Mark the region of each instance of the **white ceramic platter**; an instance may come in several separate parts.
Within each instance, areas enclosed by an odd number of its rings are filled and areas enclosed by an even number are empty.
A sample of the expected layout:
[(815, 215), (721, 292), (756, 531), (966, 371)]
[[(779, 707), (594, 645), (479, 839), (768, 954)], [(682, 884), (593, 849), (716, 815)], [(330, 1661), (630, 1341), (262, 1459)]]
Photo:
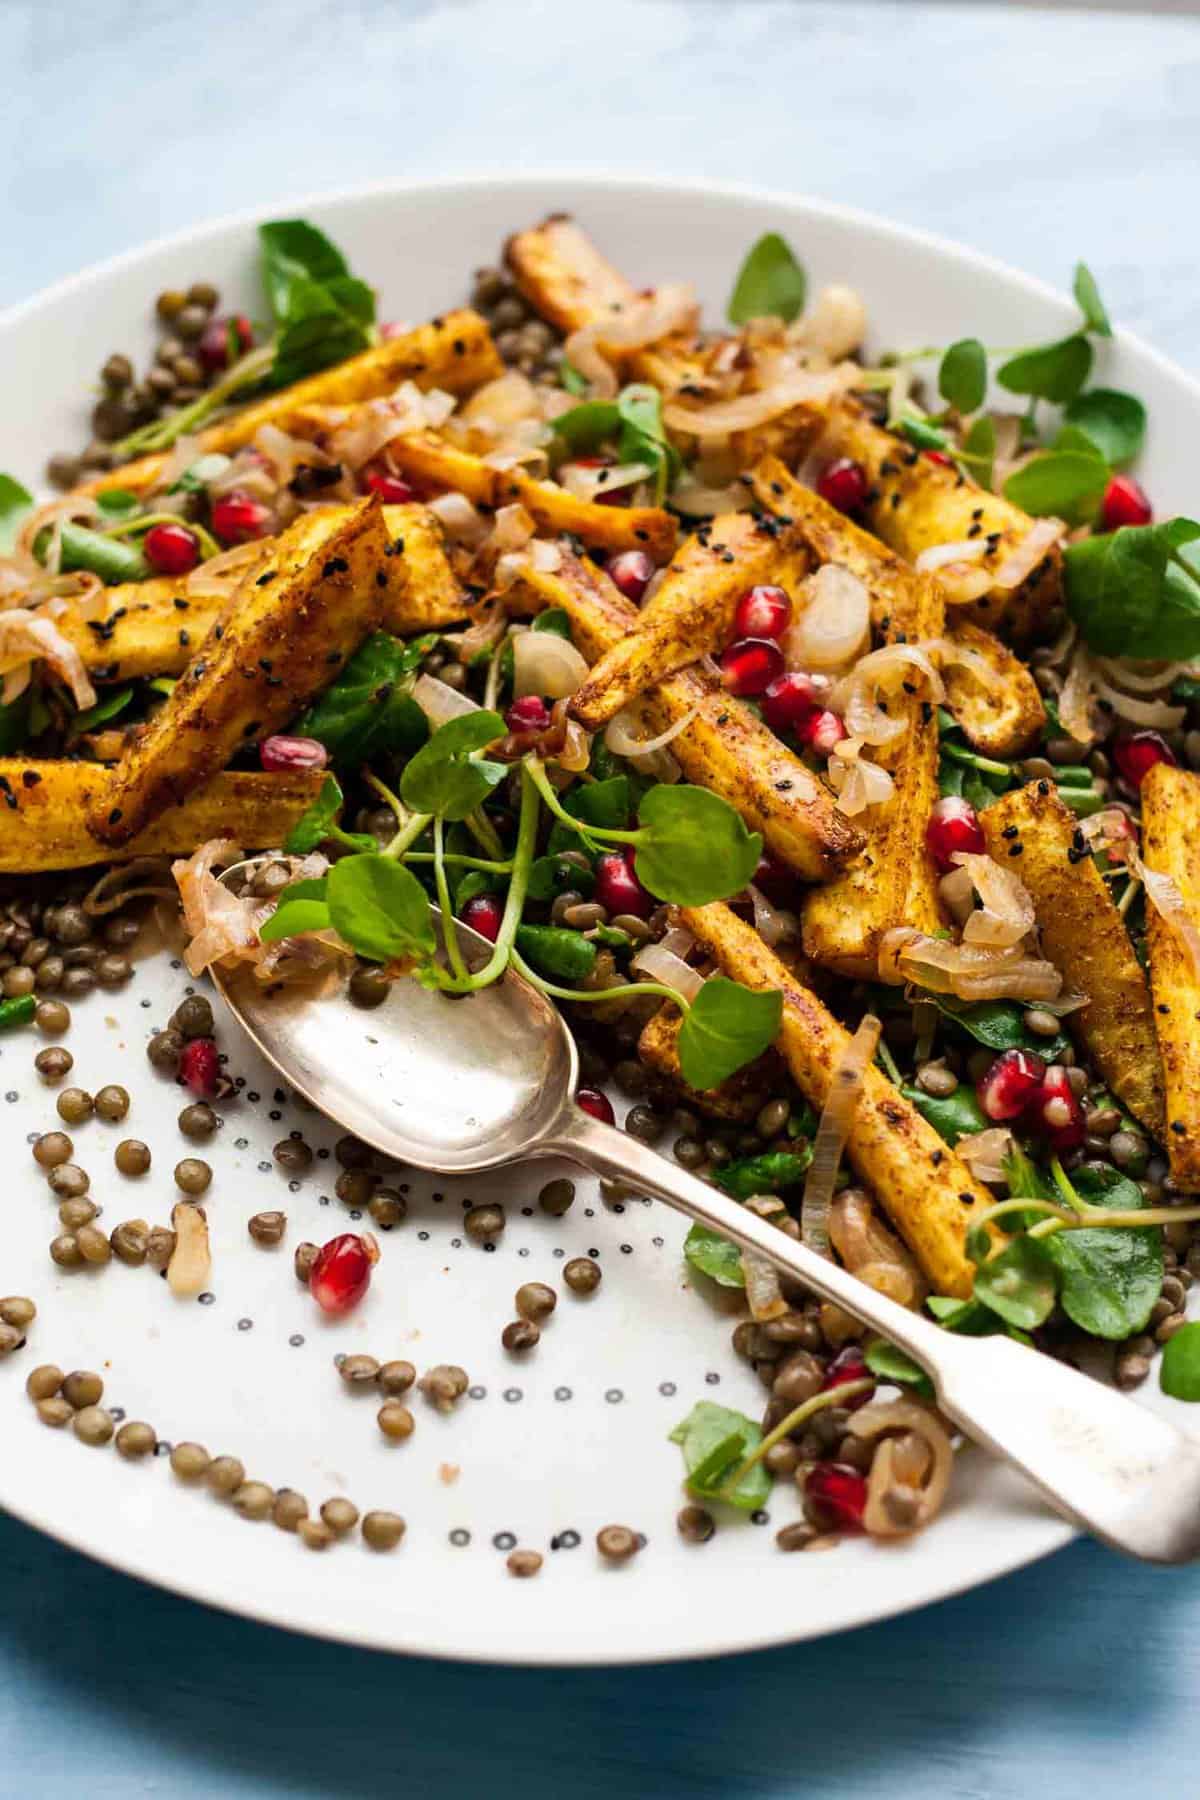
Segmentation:
[[(661, 1205), (606, 1210), (589, 1182), (562, 1221), (538, 1212), (535, 1194), (554, 1171), (544, 1164), (461, 1185), (408, 1172), (410, 1219), (388, 1236), (368, 1300), (346, 1324), (325, 1321), (291, 1272), (291, 1247), (351, 1227), (332, 1193), (334, 1130), (289, 1100), (227, 1020), (219, 1042), (245, 1086), (211, 1149), (214, 1269), (207, 1303), (177, 1302), (150, 1269), (63, 1275), (47, 1258), (56, 1214), (27, 1143), (57, 1123), (53, 1096), (33, 1071), (33, 1034), (0, 1039), (0, 1150), (7, 1170), (0, 1237), (0, 1293), (31, 1293), (41, 1309), (27, 1349), (0, 1366), (0, 1501), (16, 1515), (100, 1559), (166, 1587), (277, 1624), (379, 1648), (528, 1663), (627, 1662), (737, 1650), (812, 1636), (885, 1616), (999, 1575), (1065, 1543), (1070, 1533), (1010, 1477), (972, 1452), (961, 1460), (952, 1504), (933, 1530), (907, 1547), (882, 1550), (859, 1540), (824, 1556), (780, 1556), (772, 1537), (799, 1510), (793, 1490), (780, 1483), (761, 1522), (726, 1521), (705, 1548), (685, 1546), (672, 1524), (683, 1495), (670, 1427), (702, 1396), (757, 1411), (763, 1391), (729, 1348), (729, 1321), (689, 1288), (680, 1256), (684, 1224)], [(817, 282), (848, 280), (867, 298), (876, 346), (947, 342), (969, 332), (995, 344), (1044, 339), (1074, 322), (1071, 304), (1034, 282), (962, 250), (846, 211), (768, 194), (565, 177), (390, 187), (279, 206), (325, 226), (382, 294), (382, 317), (417, 321), (464, 300), (472, 268), (496, 260), (503, 235), (555, 208), (577, 212), (609, 255), (638, 282), (689, 278), (716, 319), (745, 248), (767, 228), (785, 233)], [(205, 277), (252, 312), (258, 303), (252, 217), (206, 226), (81, 275), (0, 319), (0, 468), (35, 479), (49, 453), (83, 441), (88, 387), (109, 350), (147, 355), (155, 292)], [(163, 1458), (138, 1467), (40, 1426), (24, 1393), (25, 1372), (41, 1360), (104, 1371), (108, 1401), (175, 1441), (187, 1438), (241, 1457), (254, 1477), (300, 1489), (314, 1505), (338, 1492), (407, 1517), (407, 1540), (388, 1557), (351, 1542), (320, 1558), (271, 1525), (249, 1525), (204, 1492), (182, 1488)], [(162, 955), (141, 961), (127, 989), (77, 1002), (69, 1042), (82, 1086), (121, 1080), (134, 1098), (124, 1127), (90, 1123), (73, 1134), (109, 1227), (127, 1216), (168, 1222), (175, 1160), (192, 1150), (175, 1125), (185, 1094), (150, 1069), (144, 1043), (185, 992), (186, 973)], [(1124, 337), (1100, 349), (1098, 377), (1140, 393), (1153, 422), (1141, 470), (1161, 511), (1195, 506), (1187, 481), (1200, 428), (1200, 389), (1146, 347)], [(346, 1392), (333, 1356), (354, 1351), (465, 1366), (472, 1393), (447, 1420), (416, 1401), (417, 1432), (405, 1446), (385, 1447), (369, 1399)], [(564, 1295), (537, 1351), (521, 1362), (498, 1345), (518, 1283), (549, 1279)], [(487, 1197), (505, 1201), (509, 1226), (490, 1254), (461, 1236), (463, 1204)], [(599, 1563), (593, 1537), (606, 1522), (627, 1522), (648, 1539), (636, 1561), (616, 1571)], [(321, 1150), (310, 1175), (292, 1185), (271, 1161), (271, 1145), (295, 1129)], [(594, 1297), (578, 1301), (557, 1280), (564, 1257), (596, 1253), (605, 1277)], [(155, 1167), (138, 1183), (115, 1174), (111, 1149), (124, 1134), (149, 1142)], [(249, 1242), (246, 1218), (270, 1206), (288, 1211), (288, 1242), (274, 1253)], [(505, 1571), (505, 1552), (516, 1543), (545, 1553), (540, 1577), (517, 1584)]]

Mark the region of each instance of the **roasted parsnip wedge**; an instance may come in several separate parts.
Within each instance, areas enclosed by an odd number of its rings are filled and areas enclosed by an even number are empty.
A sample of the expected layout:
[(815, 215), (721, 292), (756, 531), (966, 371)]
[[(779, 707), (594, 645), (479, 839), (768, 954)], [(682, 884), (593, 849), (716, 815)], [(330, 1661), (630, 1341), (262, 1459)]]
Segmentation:
[(1065, 1023), (1086, 1047), (1107, 1084), (1134, 1116), (1154, 1134), (1162, 1135), (1164, 1114), (1163, 1079), (1148, 984), (1122, 919), (1080, 833), (1076, 818), (1049, 781), (1036, 781), (1006, 795), (979, 815), (992, 857), (1014, 869), (1033, 899), (1043, 954), (1062, 972), (1067, 990), (1088, 995), (1090, 1005), (1069, 1016)]
[(84, 622), (68, 610), (56, 623), (63, 636), (75, 647), (94, 681), (104, 683), (180, 674), (218, 617), (221, 605), (215, 598), (189, 599), (184, 581), (170, 577), (156, 577), (143, 582), (118, 585), (104, 591), (105, 610), (100, 617)]
[[(267, 423), (288, 431), (296, 415), (309, 406), (347, 406), (388, 394), (406, 380), (425, 390), (436, 388), (462, 395), (504, 372), (485, 320), (471, 309), (460, 309), (379, 344), (342, 363), (237, 410), (197, 435), (198, 451), (231, 453), (252, 442), (257, 431)], [(154, 486), (167, 463), (166, 454), (146, 457), (85, 483), (82, 492), (93, 493), (116, 487), (140, 493)]]
[(682, 1018), (676, 1006), (664, 1005), (647, 1023), (639, 1037), (638, 1056), (647, 1066), (673, 1083), (682, 1101), (711, 1117), (750, 1124), (771, 1097), (777, 1093), (784, 1071), (777, 1051), (769, 1051), (716, 1087), (708, 1090), (698, 1090), (688, 1085), (682, 1075), (678, 1051), (678, 1041)]
[(385, 592), (383, 627), (400, 636), (448, 626), (472, 618), (478, 606), (457, 579), (448, 557), (443, 529), (438, 519), (422, 505), (384, 506), (383, 519), (388, 539), (387, 554), (396, 571)]
[[(978, 486), (955, 468), (935, 462), (903, 440), (872, 422), (855, 402), (846, 399), (831, 409), (823, 444), (832, 457), (847, 457), (863, 466), (869, 489), (863, 517), (887, 544), (911, 562), (924, 550), (986, 538), (987, 548), (978, 565), (987, 572), (997, 572), (1033, 531), (1036, 521), (1005, 499)], [(960, 607), (965, 617), (998, 633), (1019, 646), (1036, 639), (1063, 598), (1062, 561), (1060, 548), (1052, 543), (1018, 585), (1003, 588), (996, 586)]]
[(589, 730), (598, 730), (632, 699), (661, 680), (724, 646), (730, 636), (738, 600), (748, 587), (773, 582), (792, 592), (809, 571), (811, 561), (798, 532), (743, 512), (715, 517), (709, 532), (688, 537), (666, 570), (660, 587), (641, 610), (637, 627), (604, 657), (572, 700), (571, 713)]
[(330, 681), (363, 637), (381, 623), (391, 576), (381, 507), (374, 499), (353, 507), (306, 514), (281, 536), (266, 571), (246, 577), (223, 624), (216, 625), (171, 696), (113, 772), (108, 787), (88, 809), (88, 826), (106, 845), (125, 845), (170, 804), (179, 804), (228, 763), (235, 751), (285, 724)]
[[(1146, 908), (1153, 1021), (1163, 1065), (1166, 1127), (1162, 1134), (1173, 1180), (1186, 1190), (1200, 1190), (1200, 973), (1186, 943), (1148, 898)], [(1180, 895), (1193, 935), (1200, 929), (1200, 777), (1161, 762), (1152, 767), (1141, 784), (1143, 859), (1148, 870), (1171, 878)]]
[[(880, 943), (887, 931), (907, 925), (931, 935), (944, 924), (938, 898), (937, 875), (925, 845), (926, 824), (938, 796), (939, 747), (936, 711), (926, 690), (926, 678), (914, 669), (905, 690), (889, 701), (889, 716), (905, 719), (905, 733), (893, 743), (875, 750), (866, 745), (864, 755), (891, 774), (895, 789), (886, 803), (855, 816), (867, 834), (867, 844), (835, 878), (806, 896), (802, 916), (803, 950), (815, 962), (850, 978), (877, 979)], [(907, 593), (898, 593), (882, 634), (886, 642), (913, 641), (939, 636), (943, 600), (932, 577), (912, 576)]]
[[(951, 607), (932, 633), (987, 664), (986, 677), (948, 656), (941, 658), (947, 706), (970, 743), (985, 755), (1007, 757), (1021, 755), (1034, 742), (1045, 723), (1045, 710), (1029, 669), (995, 635), (962, 616), (963, 608)], [(838, 563), (862, 579), (870, 594), (873, 630), (885, 636), (894, 617), (912, 606), (918, 578), (911, 565), (792, 476), (780, 460), (772, 457), (757, 465), (748, 478), (753, 496), (764, 507), (798, 529), (820, 563)]]
[[(669, 747), (690, 780), (713, 789), (738, 809), (778, 858), (809, 880), (826, 880), (863, 841), (861, 832), (836, 806), (832, 793), (744, 706), (725, 692), (718, 680), (698, 670), (684, 670), (645, 694), (642, 707), (649, 732), (656, 734), (685, 721)], [(564, 550), (556, 573), (528, 570), (509, 591), (509, 606), (535, 611), (562, 606), (571, 620), (575, 642), (589, 661), (596, 661), (636, 624), (638, 613), (603, 574)]]
[(222, 772), (179, 805), (169, 806), (139, 834), (115, 849), (99, 843), (86, 826), (86, 814), (100, 801), (110, 778), (108, 769), (94, 763), (9, 757), (0, 761), (0, 875), (31, 874), (164, 854), (191, 855), (198, 845), (213, 837), (230, 837), (248, 850), (277, 846), (320, 793), (322, 772)]
[[(913, 1252), (935, 1292), (964, 1297), (971, 1293), (974, 1272), (965, 1252), (965, 1238), (976, 1214), (992, 1203), (992, 1196), (890, 1081), (873, 1065), (868, 1067), (846, 1145), (848, 1159)], [(701, 940), (726, 975), (748, 987), (783, 993), (783, 1015), (777, 1045), (800, 1091), (818, 1111), (824, 1106), (834, 1070), (849, 1044), (850, 1034), (762, 941), (755, 931), (721, 902), (680, 911), (681, 922)]]

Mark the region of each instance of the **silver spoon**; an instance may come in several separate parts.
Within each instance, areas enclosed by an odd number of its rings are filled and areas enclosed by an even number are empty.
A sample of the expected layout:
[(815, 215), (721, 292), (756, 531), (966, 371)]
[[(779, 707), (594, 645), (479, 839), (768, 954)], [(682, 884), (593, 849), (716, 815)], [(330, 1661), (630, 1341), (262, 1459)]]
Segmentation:
[[(470, 1174), (521, 1159), (558, 1155), (650, 1194), (766, 1259), (811, 1290), (846, 1309), (918, 1361), (933, 1379), (940, 1407), (970, 1437), (1016, 1465), (1055, 1508), (1114, 1548), (1151, 1562), (1183, 1563), (1200, 1555), (1200, 1443), (1100, 1383), (1002, 1336), (955, 1336), (872, 1289), (635, 1139), (585, 1113), (573, 1100), (579, 1070), (574, 1043), (557, 1008), (515, 972), (466, 998), (453, 999), (409, 981), (398, 982), (381, 1008), (366, 1011), (347, 1001), (344, 988), (321, 1000), (271, 992), (243, 970), (215, 977), (218, 990), (265, 1058), (317, 1108), (379, 1151), (404, 1163), (444, 1174)], [(458, 935), (467, 961), (479, 966), (492, 946), (461, 924)]]

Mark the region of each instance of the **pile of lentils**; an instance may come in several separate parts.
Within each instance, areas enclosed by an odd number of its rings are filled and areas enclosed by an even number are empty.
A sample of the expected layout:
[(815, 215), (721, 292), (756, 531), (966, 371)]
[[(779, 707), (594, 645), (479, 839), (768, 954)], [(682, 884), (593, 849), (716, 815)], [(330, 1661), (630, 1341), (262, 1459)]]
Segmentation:
[(485, 267), (476, 271), (470, 295), (470, 303), (487, 322), (493, 334), (498, 352), (505, 364), (538, 381), (556, 384), (563, 356), (562, 340), (552, 326), (539, 317), (521, 295), (510, 277), (497, 267)]

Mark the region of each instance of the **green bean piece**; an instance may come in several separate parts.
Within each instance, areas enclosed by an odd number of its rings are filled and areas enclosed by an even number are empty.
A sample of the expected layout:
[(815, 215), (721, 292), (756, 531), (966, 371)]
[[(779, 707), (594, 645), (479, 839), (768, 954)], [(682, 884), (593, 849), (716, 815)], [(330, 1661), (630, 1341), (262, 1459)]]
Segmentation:
[(34, 1017), (38, 1003), (38, 996), (32, 993), (0, 1001), (0, 1031), (5, 1031), (29, 1023)]
[(552, 979), (579, 981), (591, 972), (597, 953), (596, 946), (578, 932), (569, 929), (545, 926), (523, 925), (517, 929), (516, 944), (519, 952), (531, 962), (537, 970)]
[[(65, 520), (61, 527), (61, 566), (64, 571), (84, 571), (96, 573), (106, 585), (140, 581), (149, 577), (150, 569), (139, 547)], [(35, 548), (38, 559), (43, 559), (50, 536), (48, 532), (39, 536)]]

